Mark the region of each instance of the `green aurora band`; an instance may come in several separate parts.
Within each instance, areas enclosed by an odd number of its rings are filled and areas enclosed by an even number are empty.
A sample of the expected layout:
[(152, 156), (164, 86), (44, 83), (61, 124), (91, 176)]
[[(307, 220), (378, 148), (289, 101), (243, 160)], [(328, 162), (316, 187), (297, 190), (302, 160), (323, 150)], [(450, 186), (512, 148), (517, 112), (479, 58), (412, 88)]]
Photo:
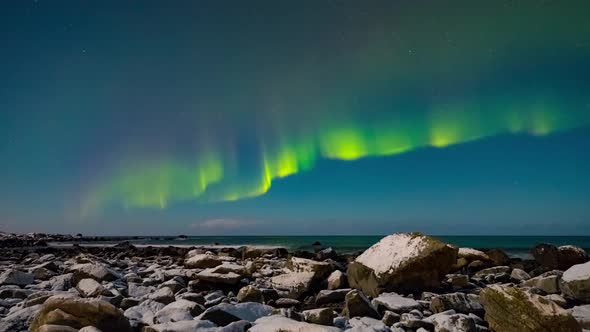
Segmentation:
[[(256, 69), (251, 72), (232, 67), (224, 73), (223, 99), (215, 111), (232, 121), (235, 114), (265, 107), (276, 110), (271, 116), (265, 113), (245, 124), (250, 151), (244, 156), (242, 138), (210, 133), (207, 129), (220, 127), (207, 114), (196, 121), (194, 132), (206, 137), (197, 139), (196, 150), (180, 153), (153, 151), (140, 155), (125, 154), (91, 185), (81, 204), (82, 215), (90, 215), (111, 207), (165, 209), (175, 202), (192, 201), (203, 203), (232, 201), (261, 196), (268, 192), (275, 180), (312, 170), (321, 159), (350, 161), (370, 157), (393, 156), (424, 148), (441, 148), (500, 135), (524, 135), (543, 136), (590, 124), (589, 89), (586, 77), (576, 77), (576, 63), (585, 67), (590, 56), (590, 21), (587, 17), (588, 1), (557, 2), (509, 1), (476, 2), (463, 1), (403, 2), (386, 10), (374, 10), (371, 16), (356, 15), (349, 25), (335, 25), (347, 37), (342, 39), (324, 26), (318, 33), (321, 38), (311, 40), (285, 56), (265, 40), (249, 46), (238, 59)], [(252, 103), (241, 95), (254, 95), (260, 92), (272, 100), (270, 106)], [(296, 40), (299, 36), (295, 30), (283, 33)], [(252, 39), (261, 34), (250, 31)]]
[(391, 156), (427, 147), (442, 148), (502, 134), (524, 134), (543, 136), (589, 123), (590, 117), (582, 112), (564, 112), (558, 103), (553, 103), (538, 99), (523, 103), (503, 104), (489, 107), (491, 103), (446, 105), (429, 112), (427, 117), (415, 117), (394, 122), (378, 122), (371, 125), (349, 122), (324, 129), (314, 134), (303, 137), (293, 136), (280, 140), (279, 144), (261, 147), (258, 157), (258, 170), (253, 174), (243, 170), (235, 161), (219, 153), (204, 153), (190, 162), (178, 160), (153, 161), (145, 165), (122, 167), (118, 173), (92, 193), (85, 205), (83, 213), (87, 215), (112, 204), (121, 205), (126, 208), (165, 208), (174, 202), (193, 200), (200, 202), (212, 202), (233, 201), (260, 196), (268, 192), (275, 180), (311, 170), (319, 159), (354, 160), (368, 157)]

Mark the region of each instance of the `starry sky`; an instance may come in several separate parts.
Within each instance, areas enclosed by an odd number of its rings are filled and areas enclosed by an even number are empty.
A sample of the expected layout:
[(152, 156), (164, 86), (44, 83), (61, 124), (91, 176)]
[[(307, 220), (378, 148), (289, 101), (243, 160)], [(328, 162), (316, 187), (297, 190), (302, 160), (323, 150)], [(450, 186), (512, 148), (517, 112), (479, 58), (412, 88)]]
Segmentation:
[(503, 0), (493, 1), (335, 1), (110, 1), (2, 1), (0, 12), (0, 230), (108, 234), (231, 234), (379, 234), (415, 230), (436, 234), (590, 234), (590, 26), (588, 1)]

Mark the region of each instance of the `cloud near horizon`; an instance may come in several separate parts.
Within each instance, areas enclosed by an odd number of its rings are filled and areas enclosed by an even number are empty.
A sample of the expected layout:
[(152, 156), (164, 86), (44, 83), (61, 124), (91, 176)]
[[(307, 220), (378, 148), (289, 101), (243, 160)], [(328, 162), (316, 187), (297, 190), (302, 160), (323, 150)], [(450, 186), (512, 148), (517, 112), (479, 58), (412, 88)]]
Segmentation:
[(260, 222), (234, 219), (227, 219), (220, 218), (216, 219), (209, 219), (209, 220), (194, 222), (188, 226), (193, 229), (197, 229), (207, 231), (229, 231), (234, 230), (241, 229), (253, 226), (257, 226), (261, 224)]

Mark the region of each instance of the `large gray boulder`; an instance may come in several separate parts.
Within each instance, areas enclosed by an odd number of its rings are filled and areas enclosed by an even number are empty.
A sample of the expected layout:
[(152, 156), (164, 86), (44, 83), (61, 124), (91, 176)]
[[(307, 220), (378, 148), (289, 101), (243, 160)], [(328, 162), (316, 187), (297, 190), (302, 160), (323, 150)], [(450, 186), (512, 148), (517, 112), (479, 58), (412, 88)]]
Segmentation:
[(570, 313), (553, 302), (519, 288), (496, 285), (492, 285), (482, 290), (480, 295), (485, 309), (485, 318), (489, 322), (491, 330), (506, 332), (536, 332), (540, 331), (555, 332), (581, 332), (582, 329), (579, 324)]
[(34, 277), (32, 274), (24, 272), (14, 269), (8, 269), (0, 275), (0, 285), (12, 285), (25, 286), (34, 283)]
[(422, 235), (418, 233), (397, 233), (384, 238), (361, 254), (348, 267), (348, 280), (351, 287), (361, 290), (367, 294), (374, 297), (385, 291), (390, 291), (406, 293), (419, 291), (425, 289), (437, 287), (446, 274), (450, 272), (457, 259), (458, 249), (432, 237)]
[(575, 265), (564, 272), (561, 281), (561, 290), (565, 296), (587, 303), (590, 302), (590, 262), (587, 263)]

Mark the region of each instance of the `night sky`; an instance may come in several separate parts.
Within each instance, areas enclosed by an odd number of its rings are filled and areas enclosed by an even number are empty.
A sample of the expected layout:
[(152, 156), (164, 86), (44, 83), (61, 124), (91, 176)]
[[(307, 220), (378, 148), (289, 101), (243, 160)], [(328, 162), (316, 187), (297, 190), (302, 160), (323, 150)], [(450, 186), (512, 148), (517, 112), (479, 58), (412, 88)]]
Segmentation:
[(436, 234), (525, 234), (590, 235), (590, 2), (584, 1), (404, 1), (398, 0), (378, 1), (109, 1), (10, 0), (0, 2), (0, 230), (20, 232), (34, 231), (97, 234), (383, 234), (399, 231), (420, 231)]

